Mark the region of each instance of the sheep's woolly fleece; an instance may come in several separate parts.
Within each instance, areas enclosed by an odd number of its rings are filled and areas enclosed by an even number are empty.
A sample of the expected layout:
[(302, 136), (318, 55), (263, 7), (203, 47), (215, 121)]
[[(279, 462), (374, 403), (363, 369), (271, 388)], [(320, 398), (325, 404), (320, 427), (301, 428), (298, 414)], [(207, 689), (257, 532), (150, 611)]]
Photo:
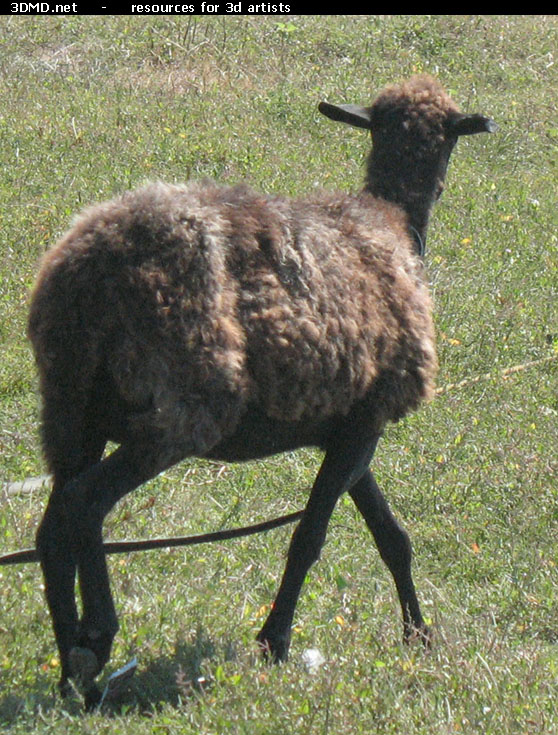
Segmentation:
[[(231, 432), (248, 405), (256, 404), (271, 417), (287, 421), (318, 420), (344, 412), (381, 382), (382, 392), (374, 391), (379, 421), (396, 420), (432, 393), (436, 362), (429, 296), (420, 276), (421, 264), (412, 253), (405, 220), (399, 209), (364, 193), (357, 197), (325, 194), (298, 201), (263, 196), (243, 187), (225, 188), (206, 182), (180, 186), (155, 183), (85, 211), (65, 238), (46, 255), (36, 289), (30, 324), (39, 360), (58, 360), (73, 345), (72, 370), (83, 360), (96, 360), (94, 353), (102, 345), (107, 366), (123, 398), (138, 409), (136, 421), (146, 422), (177, 435), (195, 437), (196, 450), (202, 452)], [(44, 336), (49, 354), (45, 355), (39, 346)]]

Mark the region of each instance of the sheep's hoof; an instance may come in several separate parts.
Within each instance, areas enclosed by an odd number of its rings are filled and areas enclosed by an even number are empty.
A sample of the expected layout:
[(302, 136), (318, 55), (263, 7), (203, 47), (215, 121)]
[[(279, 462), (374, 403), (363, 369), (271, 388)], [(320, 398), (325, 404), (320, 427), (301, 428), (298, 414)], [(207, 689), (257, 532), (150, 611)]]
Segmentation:
[(256, 639), (259, 647), (265, 660), (275, 664), (287, 661), (290, 644), (290, 636), (274, 635), (267, 633), (262, 628)]
[(84, 703), (85, 711), (90, 712), (100, 705), (102, 697), (101, 692), (93, 682), (84, 693), (83, 691)]
[(75, 687), (66, 681), (61, 691), (64, 697), (70, 690), (76, 688), (83, 695), (85, 710), (90, 711), (97, 707), (101, 700), (101, 694), (94, 681), (95, 677), (99, 672), (99, 666), (96, 654), (88, 648), (82, 647), (75, 647), (70, 650), (69, 657), (69, 662), (71, 677), (74, 682)]
[(59, 681), (58, 687), (60, 695), (64, 700), (69, 697), (75, 692), (75, 688), (71, 682), (66, 678), (64, 678)]
[(405, 626), (404, 637), (404, 643), (410, 644), (415, 641), (420, 641), (427, 651), (432, 648), (433, 633), (424, 623), (418, 627), (414, 626)]
[(82, 690), (86, 691), (93, 681), (95, 677), (99, 672), (99, 666), (97, 657), (93, 651), (88, 648), (82, 647), (75, 647), (70, 650), (69, 657), (71, 676)]
[[(104, 627), (102, 628), (89, 624), (85, 620), (81, 620), (75, 648), (79, 650), (84, 649), (90, 653), (84, 655), (91, 659), (89, 664), (85, 664), (87, 669), (92, 668), (95, 660), (96, 662), (96, 670), (93, 676), (97, 676), (102, 670), (109, 659), (111, 648), (115, 633), (118, 629), (118, 625)], [(95, 659), (91, 658), (95, 655)]]

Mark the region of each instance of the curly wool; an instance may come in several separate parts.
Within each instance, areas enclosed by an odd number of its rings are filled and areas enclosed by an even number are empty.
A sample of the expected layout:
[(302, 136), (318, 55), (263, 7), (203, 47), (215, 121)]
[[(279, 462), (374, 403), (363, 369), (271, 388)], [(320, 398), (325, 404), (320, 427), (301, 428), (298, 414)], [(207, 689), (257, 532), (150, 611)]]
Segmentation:
[[(123, 399), (133, 407), (130, 426), (152, 425), (172, 435), (193, 436), (197, 452), (201, 453), (230, 433), (249, 404), (257, 404), (267, 415), (284, 421), (319, 420), (346, 412), (354, 401), (363, 399), (377, 380), (385, 382), (388, 390), (375, 410), (382, 414), (382, 421), (396, 420), (432, 393), (436, 362), (429, 296), (420, 276), (421, 264), (411, 253), (404, 218), (396, 207), (374, 201), (368, 193), (357, 197), (321, 194), (300, 202), (262, 196), (245, 187), (227, 188), (206, 182), (181, 186), (156, 183), (87, 210), (60, 244), (47, 254), (35, 291), (29, 328), (40, 362), (48, 352), (51, 361), (65, 361), (69, 343), (104, 344), (103, 359)], [(369, 228), (371, 209), (375, 225)]]

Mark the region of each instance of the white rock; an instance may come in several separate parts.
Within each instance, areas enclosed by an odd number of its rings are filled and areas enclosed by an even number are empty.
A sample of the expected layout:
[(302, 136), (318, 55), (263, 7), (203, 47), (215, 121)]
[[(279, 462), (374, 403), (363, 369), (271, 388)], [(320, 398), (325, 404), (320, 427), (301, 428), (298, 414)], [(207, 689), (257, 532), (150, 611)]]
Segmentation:
[(305, 649), (302, 654), (302, 661), (308, 672), (312, 674), (316, 673), (321, 666), (325, 663), (325, 659), (321, 652), (317, 649)]

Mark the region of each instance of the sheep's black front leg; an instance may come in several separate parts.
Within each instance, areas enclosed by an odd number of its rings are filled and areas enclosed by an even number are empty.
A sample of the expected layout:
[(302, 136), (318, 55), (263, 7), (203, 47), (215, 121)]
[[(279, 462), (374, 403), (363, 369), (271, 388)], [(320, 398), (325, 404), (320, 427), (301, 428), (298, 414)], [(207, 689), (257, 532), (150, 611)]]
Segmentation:
[(318, 559), (325, 539), (328, 523), (338, 498), (355, 483), (366, 470), (374, 452), (378, 436), (357, 435), (353, 434), (337, 440), (327, 452), (315, 482), (303, 517), (293, 535), (289, 549), (287, 563), (279, 590), (271, 612), (257, 638), (266, 655), (276, 661), (286, 660), (290, 643), (290, 633), (296, 606), (302, 585), (309, 568)]
[(395, 582), (403, 614), (405, 641), (417, 635), (428, 645), (430, 640), (430, 633), (422, 617), (411, 572), (411, 546), (408, 535), (395, 519), (371, 471), (367, 470), (357, 483), (349, 490), (350, 494), (372, 533), (381, 556), (392, 574)]

